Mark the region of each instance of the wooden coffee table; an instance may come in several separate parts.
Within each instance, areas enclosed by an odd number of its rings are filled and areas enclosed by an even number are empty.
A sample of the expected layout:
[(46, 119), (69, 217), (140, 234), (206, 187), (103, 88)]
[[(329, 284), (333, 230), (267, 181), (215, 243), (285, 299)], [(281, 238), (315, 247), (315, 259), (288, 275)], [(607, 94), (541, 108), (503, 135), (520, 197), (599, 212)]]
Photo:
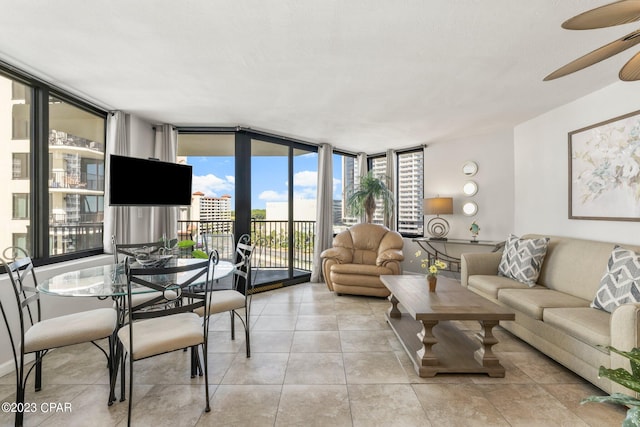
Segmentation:
[[(387, 314), (387, 320), (412, 360), (417, 373), (422, 377), (432, 377), (439, 373), (485, 373), (492, 377), (504, 377), (505, 370), (492, 350), (492, 346), (498, 343), (491, 330), (502, 320), (515, 320), (514, 313), (464, 288), (455, 280), (439, 276), (436, 292), (429, 292), (425, 277), (416, 275), (382, 275), (381, 280), (391, 293), (390, 300), (392, 305)], [(482, 329), (472, 338), (459, 329), (453, 321), (471, 321), (479, 321)]]

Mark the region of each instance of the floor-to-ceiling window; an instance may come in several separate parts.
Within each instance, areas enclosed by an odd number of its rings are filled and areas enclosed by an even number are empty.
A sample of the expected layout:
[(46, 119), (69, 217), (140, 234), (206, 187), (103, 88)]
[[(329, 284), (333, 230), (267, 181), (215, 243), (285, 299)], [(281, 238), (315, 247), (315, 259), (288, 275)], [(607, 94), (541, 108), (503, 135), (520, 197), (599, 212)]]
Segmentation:
[(424, 151), (421, 147), (413, 150), (398, 152), (397, 155), (396, 179), (397, 185), (396, 203), (397, 209), (397, 229), (402, 235), (410, 237), (415, 236), (423, 236), (423, 229), (424, 217), (422, 204), (423, 200), (424, 174)]
[(89, 105), (76, 98), (50, 87), (45, 83), (20, 72), (0, 66), (0, 183), (0, 218), (6, 229), (0, 236), (0, 250), (9, 246), (18, 246), (26, 250), (38, 264), (101, 253), (103, 240), (104, 152), (106, 121), (106, 112)]
[(261, 276), (257, 280), (262, 283), (295, 282), (308, 278), (311, 270), (315, 237), (318, 156), (316, 147), (293, 143), (273, 137), (266, 138), (255, 134), (251, 140), (251, 212), (264, 212), (264, 220), (252, 219), (252, 229), (257, 241), (262, 242), (261, 253)]
[(241, 233), (250, 233), (259, 246), (255, 253), (254, 265), (259, 265), (259, 272), (256, 278), (256, 285), (280, 285), (302, 281), (310, 275), (315, 230), (317, 171), (317, 147), (274, 136), (245, 131), (200, 128), (196, 129), (180, 128), (178, 139), (178, 159), (194, 167), (192, 206), (181, 210), (179, 224), (181, 234), (195, 240), (202, 246), (214, 247), (224, 252), (225, 236), (231, 234), (236, 239)]
[[(386, 155), (377, 155), (379, 156), (370, 157), (368, 160), (369, 165), (369, 169), (373, 174), (375, 176), (385, 180), (386, 182), (386, 175), (387, 159)], [(384, 225), (384, 209), (383, 204), (381, 200), (376, 200), (377, 207), (373, 217), (373, 223)]]
[(179, 134), (177, 154), (179, 163), (189, 164), (193, 167), (192, 188), (192, 204), (188, 207), (180, 207), (178, 219), (179, 235), (180, 239), (193, 239), (200, 249), (216, 248), (223, 260), (233, 258), (235, 235), (235, 203), (236, 199), (235, 170), (235, 139), (233, 133), (192, 133), (184, 132)]
[(261, 245), (260, 252), (263, 270), (262, 279), (266, 278), (264, 273), (270, 274), (269, 281), (289, 278), (290, 261), (289, 246), (289, 221), (290, 217), (289, 178), (289, 146), (275, 144), (255, 139), (251, 139), (251, 210), (263, 213), (265, 219), (252, 221), (252, 232)]
[(293, 215), (290, 220), (292, 226), (291, 239), (293, 263), (293, 276), (303, 276), (312, 270), (312, 265), (315, 236), (315, 230), (317, 211), (318, 155), (317, 151), (310, 151), (298, 148), (293, 148), (291, 153), (293, 157)]
[(49, 147), (48, 184), (50, 197), (49, 214), (49, 254), (56, 255), (103, 247), (102, 223), (104, 218), (104, 178), (105, 127), (106, 123), (105, 117), (78, 107), (57, 96), (49, 95), (48, 143)]
[(349, 211), (347, 204), (347, 198), (349, 193), (354, 187), (359, 175), (357, 160), (355, 155), (338, 152), (334, 151), (333, 158), (333, 229), (334, 235), (344, 230), (358, 222), (358, 218)]

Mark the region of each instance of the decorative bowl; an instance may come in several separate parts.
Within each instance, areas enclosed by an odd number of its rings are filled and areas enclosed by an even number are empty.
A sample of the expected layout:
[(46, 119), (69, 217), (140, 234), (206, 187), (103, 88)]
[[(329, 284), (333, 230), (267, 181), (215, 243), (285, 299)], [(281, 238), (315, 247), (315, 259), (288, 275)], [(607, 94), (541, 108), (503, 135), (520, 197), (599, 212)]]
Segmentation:
[(151, 267), (155, 268), (164, 266), (169, 260), (173, 258), (173, 255), (138, 254), (136, 257), (136, 261), (143, 267)]

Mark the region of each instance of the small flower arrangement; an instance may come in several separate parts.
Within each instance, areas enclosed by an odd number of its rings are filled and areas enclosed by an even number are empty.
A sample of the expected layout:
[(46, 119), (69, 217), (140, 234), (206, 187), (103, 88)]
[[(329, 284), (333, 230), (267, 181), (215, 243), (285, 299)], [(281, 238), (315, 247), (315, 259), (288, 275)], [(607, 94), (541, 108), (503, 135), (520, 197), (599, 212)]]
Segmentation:
[(421, 263), (421, 268), (427, 269), (427, 276), (433, 277), (437, 276), (439, 271), (447, 268), (447, 264), (440, 260), (436, 259), (430, 265), (428, 258), (420, 259), (422, 255), (422, 251), (418, 251), (415, 253), (415, 257), (418, 258)]

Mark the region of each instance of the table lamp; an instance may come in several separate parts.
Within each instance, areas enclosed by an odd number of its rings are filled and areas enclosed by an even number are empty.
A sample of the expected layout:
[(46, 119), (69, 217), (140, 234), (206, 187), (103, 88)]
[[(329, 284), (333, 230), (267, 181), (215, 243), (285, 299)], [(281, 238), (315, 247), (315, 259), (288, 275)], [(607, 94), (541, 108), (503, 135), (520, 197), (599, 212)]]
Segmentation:
[(444, 218), (440, 218), (439, 215), (449, 214), (453, 214), (453, 200), (449, 197), (438, 197), (424, 199), (423, 204), (423, 212), (425, 216), (430, 215), (437, 215), (428, 221), (426, 229), (432, 240), (447, 240), (446, 234), (448, 234), (450, 227), (448, 222)]

